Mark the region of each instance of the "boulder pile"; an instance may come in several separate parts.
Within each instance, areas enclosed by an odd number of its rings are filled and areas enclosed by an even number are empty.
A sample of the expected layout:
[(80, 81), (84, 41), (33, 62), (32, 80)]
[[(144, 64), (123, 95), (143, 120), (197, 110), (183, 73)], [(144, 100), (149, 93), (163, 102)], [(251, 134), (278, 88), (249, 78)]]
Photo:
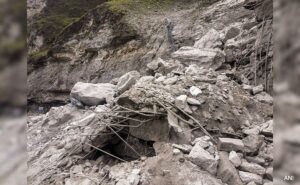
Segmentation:
[(267, 184), (272, 180), (273, 120), (272, 101), (263, 101), (257, 96), (264, 93), (262, 87), (253, 87), (250, 91), (245, 89), (239, 84), (232, 80), (230, 72), (217, 72), (212, 69), (192, 64), (185, 67), (179, 61), (170, 65), (160, 58), (151, 63), (164, 63), (155, 69), (151, 66), (147, 66), (153, 75), (142, 76), (136, 71), (129, 72), (108, 84), (94, 84), (78, 82), (73, 88), (70, 95), (71, 103), (63, 106), (51, 108), (48, 113), (29, 117), (28, 122), (28, 141), (29, 163), (28, 179), (30, 184), (115, 184), (119, 185), (158, 184), (158, 182), (182, 184), (200, 184), (204, 182), (233, 185), (244, 184)]

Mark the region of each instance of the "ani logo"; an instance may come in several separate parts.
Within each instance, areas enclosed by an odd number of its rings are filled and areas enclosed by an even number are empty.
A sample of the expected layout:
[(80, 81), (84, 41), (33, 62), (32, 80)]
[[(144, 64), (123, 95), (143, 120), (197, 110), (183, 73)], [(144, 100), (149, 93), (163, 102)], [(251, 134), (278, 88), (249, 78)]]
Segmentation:
[(291, 176), (288, 175), (284, 176), (284, 181), (294, 181), (294, 176)]

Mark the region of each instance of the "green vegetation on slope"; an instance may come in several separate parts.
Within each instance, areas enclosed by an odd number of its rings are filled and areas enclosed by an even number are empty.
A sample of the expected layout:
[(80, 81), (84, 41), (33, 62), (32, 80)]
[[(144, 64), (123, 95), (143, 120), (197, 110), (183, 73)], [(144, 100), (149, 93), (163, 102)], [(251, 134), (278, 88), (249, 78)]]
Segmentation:
[(66, 27), (76, 21), (89, 10), (94, 8), (98, 5), (107, 1), (105, 0), (88, 0), (90, 1), (82, 0), (47, 0), (47, 6), (44, 8), (42, 13), (34, 17), (33, 24), (29, 30), (37, 30), (37, 34), (44, 36), (45, 45), (43, 49), (47, 49), (55, 40), (58, 34)]

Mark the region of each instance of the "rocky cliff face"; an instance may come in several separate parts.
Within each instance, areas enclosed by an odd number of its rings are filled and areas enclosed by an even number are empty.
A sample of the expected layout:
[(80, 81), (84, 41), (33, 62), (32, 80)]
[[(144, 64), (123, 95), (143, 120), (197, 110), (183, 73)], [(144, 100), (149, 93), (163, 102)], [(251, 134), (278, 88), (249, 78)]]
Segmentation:
[[(175, 60), (179, 58), (172, 57), (172, 53), (184, 46), (193, 46), (197, 48), (195, 42), (205, 35), (208, 39), (217, 39), (218, 47), (226, 58), (218, 61), (223, 64), (217, 68), (221, 69), (232, 70), (236, 79), (253, 85), (264, 84), (269, 91), (272, 80), (271, 69), (272, 47), (272, 37), (271, 33), (272, 17), (264, 15), (265, 11), (260, 10), (266, 1), (258, 1), (252, 6), (243, 1), (222, 1), (216, 4), (204, 8), (196, 3), (191, 1), (188, 5), (182, 6), (177, 6), (154, 10), (150, 8), (145, 11), (130, 11), (122, 12), (112, 9), (105, 3), (89, 11), (76, 21), (64, 28), (52, 42), (44, 52), (45, 43), (41, 43), (40, 50), (34, 46), (34, 40), (39, 40), (39, 35), (33, 30), (29, 39), (31, 48), (29, 50), (34, 51), (30, 58), (28, 68), (29, 101), (37, 103), (67, 102), (70, 89), (78, 81), (97, 83), (106, 82), (119, 77), (126, 72), (132, 70), (137, 70), (146, 75), (146, 65), (159, 57), (169, 60)], [(47, 32), (42, 32), (41, 38), (47, 39)], [(194, 56), (189, 56), (189, 60), (199, 60)], [(44, 7), (40, 2), (38, 7)], [(47, 6), (42, 11), (47, 11)], [(175, 12), (172, 8), (177, 8)], [(212, 28), (216, 32), (211, 32)], [(213, 48), (215, 46), (206, 46)]]

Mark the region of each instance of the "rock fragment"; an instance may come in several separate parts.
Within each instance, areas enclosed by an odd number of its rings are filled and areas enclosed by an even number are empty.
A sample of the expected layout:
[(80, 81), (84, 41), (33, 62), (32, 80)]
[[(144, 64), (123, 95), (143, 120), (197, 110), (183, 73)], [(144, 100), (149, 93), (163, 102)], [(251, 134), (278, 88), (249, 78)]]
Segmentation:
[(221, 37), (220, 38), (220, 33), (214, 29), (210, 29), (201, 39), (195, 42), (194, 47), (197, 48), (201, 49), (208, 48), (217, 48), (222, 46)]
[(266, 103), (272, 105), (273, 103), (273, 97), (269, 95), (269, 94), (265, 92), (262, 92), (258, 94), (254, 97), (257, 99), (257, 100), (263, 103)]
[(82, 103), (89, 106), (98, 105), (104, 104), (112, 101), (115, 94), (115, 85), (107, 83), (93, 84), (89, 83), (77, 82), (73, 88), (72, 88), (70, 96), (78, 100)]
[(239, 156), (235, 151), (231, 151), (229, 155), (229, 159), (232, 164), (236, 167), (240, 166), (242, 162)]
[(190, 91), (191, 95), (195, 96), (195, 97), (201, 94), (202, 94), (202, 92), (198, 87), (192, 86), (190, 89)]
[(125, 74), (121, 77), (120, 78), (117, 85), (117, 89), (119, 93), (120, 94), (121, 94), (131, 88), (137, 81), (140, 77), (140, 73), (136, 71), (132, 71), (130, 72), (129, 72)]
[(229, 160), (228, 153), (226, 152), (221, 152), (219, 153), (220, 159), (217, 176), (224, 182), (225, 182), (229, 185), (243, 185), (243, 184), (239, 176), (237, 171), (234, 166), (233, 166)]
[(264, 88), (262, 84), (254, 87), (253, 87), (252, 91), (254, 95), (258, 94), (262, 92), (263, 92)]
[(201, 145), (200, 144), (196, 144), (191, 151), (188, 156), (189, 160), (203, 169), (208, 171), (210, 173), (214, 175), (217, 172), (218, 160), (213, 157), (210, 153), (203, 149)]
[(242, 182), (246, 184), (252, 182), (254, 182), (259, 185), (263, 184), (263, 180), (262, 177), (256, 174), (251, 173), (242, 171), (239, 171), (240, 179), (241, 177)]
[(266, 170), (266, 176), (269, 180), (273, 180), (273, 167), (268, 167)]
[(266, 136), (270, 136), (269, 137), (273, 136), (273, 124), (274, 124), (273, 120), (271, 120), (265, 123), (261, 126), (261, 133)]
[(262, 145), (264, 140), (263, 136), (259, 135), (252, 135), (254, 134), (250, 135), (244, 138), (243, 141), (245, 148), (245, 152), (250, 153), (256, 153), (258, 150)]
[(242, 140), (238, 139), (226, 138), (219, 138), (218, 145), (219, 150), (224, 151), (230, 152), (233, 151), (243, 151), (244, 149), (244, 142), (243, 144)]
[(245, 160), (243, 160), (241, 165), (240, 168), (243, 172), (244, 171), (257, 174), (260, 175), (264, 175), (266, 171), (267, 170), (263, 167), (257, 164), (253, 163), (249, 163)]
[(207, 48), (203, 49), (194, 48), (194, 47), (185, 46), (183, 47), (182, 47), (177, 51), (172, 54), (172, 57), (176, 59), (181, 60), (186, 63), (191, 62), (198, 62), (200, 66), (201, 65), (206, 68), (210, 68), (217, 69), (221, 67), (221, 66), (225, 61), (225, 56), (224, 52), (218, 49), (211, 49)]
[(189, 98), (188, 97), (187, 102), (189, 105), (199, 106), (204, 102), (201, 102), (193, 98)]

